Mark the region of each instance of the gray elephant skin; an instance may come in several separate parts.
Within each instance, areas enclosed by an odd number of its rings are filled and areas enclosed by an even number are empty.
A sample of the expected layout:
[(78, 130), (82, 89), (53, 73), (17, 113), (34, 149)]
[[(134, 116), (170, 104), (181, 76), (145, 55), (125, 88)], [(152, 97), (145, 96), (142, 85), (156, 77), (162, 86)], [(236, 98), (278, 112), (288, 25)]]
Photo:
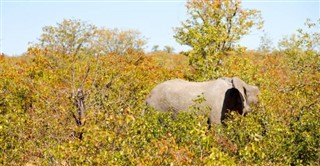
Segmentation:
[[(250, 104), (258, 102), (258, 95), (260, 92), (258, 87), (253, 85), (249, 85), (239, 78), (235, 77), (231, 78), (224, 77), (218, 79), (205, 82), (191, 82), (180, 79), (175, 79), (163, 82), (158, 85), (151, 91), (146, 100), (146, 104), (161, 112), (165, 112), (172, 111), (174, 116), (178, 113), (184, 111), (189, 112), (191, 107), (197, 107), (198, 113), (207, 115), (209, 124), (215, 123), (220, 125), (226, 117), (226, 113), (232, 110), (239, 112), (242, 116), (251, 111)], [(194, 102), (198, 99), (203, 102)]]

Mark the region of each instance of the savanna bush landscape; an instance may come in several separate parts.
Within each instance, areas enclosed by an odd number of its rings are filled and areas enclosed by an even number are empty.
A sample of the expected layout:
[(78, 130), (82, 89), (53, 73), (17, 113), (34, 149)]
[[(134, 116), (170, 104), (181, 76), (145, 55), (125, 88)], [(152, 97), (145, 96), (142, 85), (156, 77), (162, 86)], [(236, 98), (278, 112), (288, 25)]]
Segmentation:
[[(123, 31), (116, 29), (101, 29), (78, 20), (66, 20), (54, 26), (46, 26), (39, 42), (30, 47), (24, 55), (17, 57), (0, 55), (0, 165), (320, 165), (320, 75), (319, 32), (311, 32), (300, 29), (295, 33), (279, 42), (279, 48), (270, 49), (267, 43), (262, 42), (259, 50), (249, 50), (234, 44), (236, 39), (231, 33), (241, 36), (247, 33), (239, 31), (255, 25), (260, 26), (260, 22), (249, 21), (243, 24), (235, 24), (238, 18), (249, 19), (236, 14), (232, 22), (226, 22), (225, 26), (208, 24), (205, 18), (216, 20), (220, 18), (214, 13), (201, 11), (208, 14), (198, 22), (186, 21), (182, 28), (176, 30), (176, 37), (179, 43), (187, 43), (192, 48), (189, 52), (175, 53), (168, 51), (145, 52), (142, 48), (145, 42), (138, 31)], [(158, 84), (164, 81), (177, 78), (193, 81), (200, 81), (237, 76), (250, 84), (258, 86), (261, 92), (258, 104), (252, 106), (253, 111), (245, 117), (235, 113), (230, 114), (224, 125), (213, 125), (208, 130), (207, 117), (192, 112), (179, 114), (175, 121), (171, 117), (171, 113), (165, 113), (150, 109), (144, 115), (140, 115), (145, 108), (144, 102), (150, 91)], [(221, 1), (220, 5), (207, 2), (213, 10), (221, 10), (221, 3), (232, 10), (236, 2)], [(188, 12), (202, 10), (200, 1), (187, 1)], [(306, 23), (307, 29), (320, 23), (311, 23), (309, 19)], [(215, 30), (228, 32), (217, 37)], [(185, 31), (188, 23), (192, 24), (193, 29)], [(243, 16), (258, 14), (251, 10)], [(228, 13), (219, 12), (228, 17)], [(192, 32), (192, 36), (184, 32)]]

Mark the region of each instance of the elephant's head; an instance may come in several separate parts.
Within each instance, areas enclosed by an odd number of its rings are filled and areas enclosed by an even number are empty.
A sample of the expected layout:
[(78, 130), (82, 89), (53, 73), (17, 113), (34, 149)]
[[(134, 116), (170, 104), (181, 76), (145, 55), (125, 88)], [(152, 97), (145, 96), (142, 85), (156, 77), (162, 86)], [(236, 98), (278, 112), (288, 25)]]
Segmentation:
[(246, 115), (247, 113), (251, 111), (250, 106), (250, 104), (256, 104), (258, 101), (258, 95), (260, 92), (258, 87), (256, 86), (250, 85), (244, 82), (244, 81), (237, 77), (234, 77), (230, 79), (226, 78), (223, 78), (227, 81), (230, 81), (232, 84), (232, 88), (228, 89), (225, 94), (225, 97), (222, 110), (222, 114), (221, 118), (222, 122), (225, 118), (225, 115), (228, 111), (233, 110), (238, 112), (242, 115)]

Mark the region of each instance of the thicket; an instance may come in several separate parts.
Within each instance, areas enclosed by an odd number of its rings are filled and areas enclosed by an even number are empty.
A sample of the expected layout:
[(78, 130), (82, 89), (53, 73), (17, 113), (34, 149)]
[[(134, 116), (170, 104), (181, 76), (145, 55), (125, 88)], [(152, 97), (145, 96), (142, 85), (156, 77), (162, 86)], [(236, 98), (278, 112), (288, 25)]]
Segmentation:
[[(156, 84), (172, 78), (187, 78), (195, 71), (187, 64), (187, 58), (181, 55), (173, 55), (159, 52), (149, 56), (138, 52), (122, 55), (112, 54), (95, 56), (81, 55), (75, 57), (58, 54), (52, 54), (35, 48), (29, 50), (25, 56), (17, 57), (0, 57), (0, 125), (1, 163), (5, 165), (33, 164), (84, 165), (100, 164), (105, 165), (220, 165), (249, 165), (253, 164), (266, 165), (318, 165), (320, 161), (320, 113), (319, 97), (320, 87), (320, 64), (319, 55), (308, 52), (297, 52), (293, 55), (288, 51), (278, 51), (266, 56), (256, 52), (246, 52), (241, 55), (231, 55), (223, 59), (224, 64), (215, 71), (215, 77), (226, 76), (238, 76), (250, 84), (258, 85), (261, 91), (260, 102), (248, 116), (233, 115), (225, 126), (214, 126), (208, 131), (205, 117), (192, 114), (179, 114), (177, 120), (172, 120), (169, 114), (152, 110), (141, 117), (145, 97)], [(78, 101), (83, 101), (84, 116), (80, 124), (78, 120), (79, 105)], [(80, 88), (84, 94), (75, 95)]]
[[(54, 27), (45, 27), (39, 43), (30, 48), (25, 55), (18, 57), (0, 56), (0, 165), (179, 165), (320, 165), (320, 75), (319, 32), (312, 33), (299, 29), (297, 33), (281, 41), (279, 50), (269, 50), (267, 39), (259, 51), (245, 51), (241, 49), (233, 49), (219, 50), (220, 46), (211, 46), (217, 50), (212, 52), (205, 48), (211, 39), (220, 39), (230, 47), (256, 23), (248, 21), (243, 32), (235, 27), (230, 16), (234, 16), (243, 23), (241, 14), (259, 16), (256, 11), (242, 11), (237, 15), (239, 4), (223, 0), (216, 4), (199, 4), (191, 0), (188, 5), (212, 5), (222, 13), (221, 18), (227, 18), (226, 23), (216, 27), (235, 33), (239, 37), (233, 38), (223, 32), (221, 37), (211, 36), (216, 29), (206, 24), (208, 34), (194, 35), (205, 42), (196, 44), (191, 51), (182, 55), (157, 51), (146, 55), (141, 50), (145, 42), (137, 31), (125, 31), (102, 29), (74, 20), (66, 20)], [(142, 112), (146, 107), (144, 103), (146, 97), (153, 87), (166, 80), (177, 78), (192, 80), (207, 80), (213, 78), (238, 76), (247, 83), (259, 86), (261, 92), (259, 103), (252, 107), (253, 111), (245, 117), (232, 113), (224, 125), (213, 125), (208, 131), (207, 118), (193, 112), (179, 114), (176, 120), (172, 120), (170, 113), (161, 113), (151, 109), (142, 116)], [(234, 10), (221, 10), (221, 4), (232, 6)], [(309, 28), (317, 25), (309, 22), (306, 24)], [(195, 32), (201, 28), (200, 24), (196, 24)], [(180, 40), (184, 40), (188, 35), (184, 34)], [(111, 49), (106, 49), (103, 45), (109, 45)], [(208, 38), (201, 38), (201, 35), (208, 35)]]

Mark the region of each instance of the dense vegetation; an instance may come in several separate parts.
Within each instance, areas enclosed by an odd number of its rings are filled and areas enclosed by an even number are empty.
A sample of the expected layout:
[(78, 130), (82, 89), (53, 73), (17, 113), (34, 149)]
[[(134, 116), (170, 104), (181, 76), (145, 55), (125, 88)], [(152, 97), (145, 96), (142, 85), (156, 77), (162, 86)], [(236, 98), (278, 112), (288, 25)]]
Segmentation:
[(247, 9), (241, 6), (241, 1), (237, 0), (188, 0), (186, 4), (187, 11), (189, 18), (185, 21), (181, 23), (181, 27), (175, 28), (175, 38), (180, 44), (190, 46), (192, 49), (182, 53), (189, 58), (189, 64), (193, 66), (198, 72), (195, 79), (199, 80), (211, 78), (217, 64), (221, 60), (221, 56), (227, 55), (229, 51), (241, 50), (241, 47), (237, 43), (242, 37), (250, 33), (252, 28), (257, 28), (259, 29), (263, 27), (263, 21), (259, 10)]
[[(285, 51), (264, 55), (254, 52), (246, 52), (240, 55), (232, 55), (224, 58), (224, 64), (215, 71), (215, 77), (236, 75), (251, 84), (257, 85), (261, 88), (260, 102), (247, 117), (232, 115), (226, 126), (213, 126), (211, 130), (207, 130), (206, 118), (192, 114), (180, 114), (177, 120), (171, 120), (169, 114), (150, 111), (145, 116), (141, 116), (144, 100), (149, 91), (158, 83), (173, 78), (188, 78), (195, 71), (187, 65), (187, 59), (183, 56), (159, 52), (147, 55), (134, 52), (124, 55), (111, 54), (98, 56), (81, 55), (75, 60), (68, 56), (52, 54), (36, 49), (30, 49), (26, 55), (21, 57), (1, 57), (0, 61), (1, 77), (0, 82), (1, 160), (1, 164), (11, 164), (15, 165), (24, 163), (45, 164), (71, 164), (152, 165), (181, 165), (222, 164), (227, 165), (250, 164), (276, 165), (283, 164), (319, 164), (320, 133), (319, 76), (320, 64), (319, 55), (304, 53), (300, 53), (293, 56)], [(74, 95), (81, 88), (84, 94), (81, 99), (84, 103), (85, 118), (81, 120), (81, 126), (78, 121), (79, 97)]]
[[(191, 50), (183, 55), (172, 53), (173, 48), (168, 46), (162, 51), (158, 51), (158, 46), (153, 47), (154, 52), (148, 53), (142, 52), (145, 41), (138, 31), (100, 28), (77, 20), (65, 20), (56, 26), (46, 26), (38, 44), (34, 44), (23, 56), (18, 57), (0, 56), (0, 165), (177, 165), (319, 165), (320, 159), (320, 35), (318, 31), (313, 33), (307, 30), (299, 29), (296, 34), (283, 39), (279, 44), (279, 49), (271, 49), (269, 40), (263, 38), (259, 51), (249, 51), (239, 47), (235, 47), (235, 43), (255, 24), (261, 24), (255, 19), (246, 23), (241, 31), (232, 17), (244, 24), (250, 15), (260, 18), (259, 13), (253, 10), (240, 10), (239, 2), (222, 0), (212, 4), (207, 1), (200, 3), (196, 1), (188, 1), (189, 13), (199, 13), (185, 23), (191, 24), (177, 29), (176, 38), (183, 44), (194, 42)], [(261, 91), (259, 104), (252, 106), (253, 112), (244, 117), (235, 113), (230, 115), (224, 125), (214, 125), (208, 130), (207, 118), (193, 112), (179, 114), (176, 120), (172, 120), (170, 113), (160, 113), (149, 108), (142, 117), (141, 113), (147, 108), (144, 104), (145, 98), (153, 87), (166, 80), (177, 78), (198, 81), (218, 78), (223, 76), (230, 77), (237, 76), (249, 84), (258, 85)], [(198, 5), (212, 5), (218, 12), (206, 16), (210, 21), (197, 22), (203, 11), (196, 11), (203, 9)], [(183, 34), (188, 27), (198, 40), (186, 41), (189, 34)], [(220, 19), (227, 24), (209, 25)], [(308, 21), (307, 29), (317, 25)], [(225, 32), (217, 36), (216, 30)], [(219, 10), (233, 8), (237, 10)]]

